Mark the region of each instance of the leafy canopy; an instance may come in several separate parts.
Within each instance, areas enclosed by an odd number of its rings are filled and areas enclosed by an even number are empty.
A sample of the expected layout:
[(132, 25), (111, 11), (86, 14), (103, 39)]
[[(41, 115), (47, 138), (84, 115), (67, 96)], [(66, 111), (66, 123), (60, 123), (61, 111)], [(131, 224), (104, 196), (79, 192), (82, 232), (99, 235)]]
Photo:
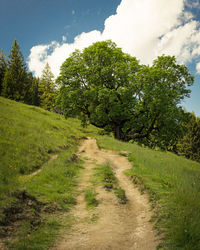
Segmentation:
[(187, 87), (193, 84), (193, 77), (184, 65), (177, 65), (175, 57), (165, 56), (158, 57), (151, 66), (140, 65), (136, 58), (124, 53), (112, 41), (104, 41), (95, 43), (81, 52), (77, 50), (65, 61), (61, 67), (61, 73), (56, 82), (60, 85), (60, 94), (59, 99), (61, 107), (66, 117), (73, 116), (78, 116), (82, 121), (84, 125), (89, 122), (94, 125), (114, 132), (116, 138), (123, 140), (140, 140), (149, 144), (167, 147), (171, 145), (176, 140), (177, 134), (181, 133), (180, 122), (183, 118), (184, 114), (179, 105), (181, 101), (184, 97), (188, 97), (190, 92)]

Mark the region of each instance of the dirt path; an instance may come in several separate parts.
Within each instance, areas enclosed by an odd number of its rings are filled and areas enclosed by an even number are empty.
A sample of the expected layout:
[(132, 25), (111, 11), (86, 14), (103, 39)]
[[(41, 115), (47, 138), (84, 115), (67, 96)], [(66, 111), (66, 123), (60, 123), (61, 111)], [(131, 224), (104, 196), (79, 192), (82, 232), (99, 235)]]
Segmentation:
[[(83, 174), (80, 180), (80, 184), (78, 192), (77, 203), (76, 207), (71, 212), (76, 222), (71, 232), (64, 236), (54, 249), (61, 250), (67, 249), (74, 250), (107, 250), (130, 249), (151, 250), (155, 249), (158, 244), (158, 240), (156, 240), (155, 233), (153, 226), (149, 221), (152, 215), (148, 201), (147, 195), (141, 195), (139, 191), (134, 187), (130, 179), (122, 173), (123, 171), (132, 167), (129, 161), (124, 157), (113, 151), (99, 150), (96, 143), (95, 139), (89, 139), (84, 141), (79, 150), (79, 155), (85, 159), (84, 170)], [(101, 202), (98, 207), (91, 211), (87, 211), (84, 199), (84, 190), (90, 185), (90, 179), (93, 174), (93, 169), (96, 163), (101, 164), (105, 164), (108, 160), (119, 182), (119, 185), (125, 190), (128, 200), (127, 204), (120, 204), (112, 192), (108, 192), (104, 189), (99, 187), (97, 191), (98, 193), (97, 199)], [(91, 223), (92, 218), (99, 218), (93, 223)]]
[[(42, 169), (42, 166), (41, 168), (37, 170), (30, 174), (29, 173), (29, 177), (32, 177), (40, 173)], [(48, 161), (49, 162), (53, 160), (57, 159), (58, 155), (59, 154), (54, 154), (56, 155), (52, 155)], [(45, 163), (46, 163), (46, 162), (45, 161)]]

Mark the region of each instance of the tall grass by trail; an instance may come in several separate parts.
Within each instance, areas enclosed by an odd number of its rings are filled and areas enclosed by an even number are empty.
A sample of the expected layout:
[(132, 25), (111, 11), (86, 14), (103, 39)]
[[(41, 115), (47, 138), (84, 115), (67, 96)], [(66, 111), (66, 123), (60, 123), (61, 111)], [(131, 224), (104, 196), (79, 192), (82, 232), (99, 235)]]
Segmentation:
[(179, 249), (196, 250), (200, 249), (200, 164), (177, 156), (171, 153), (152, 150), (138, 146), (134, 144), (125, 143), (117, 141), (110, 137), (106, 136), (102, 137), (97, 137), (99, 146), (108, 149), (119, 151), (126, 151), (130, 152), (129, 159), (133, 164), (133, 168), (126, 172), (126, 174), (132, 177), (134, 182), (138, 184), (142, 190), (146, 189), (150, 195), (150, 200), (152, 201), (152, 205), (157, 207), (158, 214), (156, 226), (162, 234), (163, 240), (161, 246), (165, 249)]

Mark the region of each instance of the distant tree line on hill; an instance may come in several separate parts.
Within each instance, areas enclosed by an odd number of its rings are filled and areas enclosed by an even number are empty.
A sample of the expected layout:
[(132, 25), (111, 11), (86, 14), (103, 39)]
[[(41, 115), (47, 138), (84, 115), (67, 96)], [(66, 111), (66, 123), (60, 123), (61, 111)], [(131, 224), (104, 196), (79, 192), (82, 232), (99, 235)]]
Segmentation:
[(185, 65), (177, 65), (175, 57), (165, 56), (158, 57), (154, 62), (152, 66), (141, 65), (136, 58), (124, 53), (113, 42), (109, 41), (98, 42), (87, 48), (81, 52), (77, 50), (64, 62), (61, 68), (60, 76), (54, 82), (54, 77), (48, 64), (44, 68), (41, 78), (34, 77), (31, 72), (27, 71), (26, 65), (18, 44), (15, 38), (8, 60), (2, 51), (0, 51), (0, 92), (1, 96), (17, 101), (32, 105), (39, 106), (50, 111), (60, 110), (66, 117), (79, 117), (83, 125), (90, 123), (109, 132), (113, 132), (115, 138), (120, 140), (136, 142), (152, 148), (158, 147), (200, 162), (200, 118), (196, 117), (193, 113), (189, 113), (183, 110), (179, 103), (186, 97), (189, 97), (190, 91), (187, 87), (193, 85), (193, 77), (188, 71)]
[(54, 77), (48, 64), (47, 63), (45, 67), (41, 79), (34, 77), (31, 72), (28, 72), (23, 56), (20, 50), (19, 45), (16, 39), (15, 39), (11, 50), (7, 60), (3, 50), (0, 51), (0, 92), (1, 96), (17, 101), (28, 104), (42, 107), (48, 110), (53, 110), (55, 106), (56, 88), (55, 89)]

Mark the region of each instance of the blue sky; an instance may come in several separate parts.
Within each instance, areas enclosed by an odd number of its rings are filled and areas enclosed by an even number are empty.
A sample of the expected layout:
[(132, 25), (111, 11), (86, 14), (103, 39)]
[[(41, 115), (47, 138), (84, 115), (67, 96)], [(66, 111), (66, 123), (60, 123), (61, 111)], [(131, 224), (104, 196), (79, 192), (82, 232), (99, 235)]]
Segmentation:
[(67, 36), (67, 42), (73, 42), (74, 37), (84, 32), (88, 32), (95, 29), (99, 30), (103, 30), (104, 26), (104, 21), (107, 17), (116, 12), (116, 8), (122, 0), (0, 0), (0, 28), (1, 32), (0, 49), (4, 49), (5, 53), (8, 55), (15, 36), (19, 43), (25, 59), (29, 56), (31, 47), (40, 44), (47, 44), (54, 40), (58, 41), (62, 41), (62, 36)]
[(152, 61), (158, 56), (164, 54), (175, 55), (179, 63), (183, 63), (187, 65), (190, 71), (195, 77), (195, 82), (191, 89), (192, 91), (190, 99), (186, 99), (183, 104), (188, 111), (194, 111), (196, 115), (200, 116), (200, 0), (0, 0), (0, 49), (4, 49), (6, 55), (8, 55), (15, 37), (18, 41), (22, 52), (29, 68), (36, 76), (40, 76), (45, 64), (48, 62), (55, 76), (58, 76), (60, 66), (75, 48), (82, 49), (90, 45), (94, 42), (107, 39), (111, 39), (126, 52), (138, 58), (142, 63), (151, 65)]

